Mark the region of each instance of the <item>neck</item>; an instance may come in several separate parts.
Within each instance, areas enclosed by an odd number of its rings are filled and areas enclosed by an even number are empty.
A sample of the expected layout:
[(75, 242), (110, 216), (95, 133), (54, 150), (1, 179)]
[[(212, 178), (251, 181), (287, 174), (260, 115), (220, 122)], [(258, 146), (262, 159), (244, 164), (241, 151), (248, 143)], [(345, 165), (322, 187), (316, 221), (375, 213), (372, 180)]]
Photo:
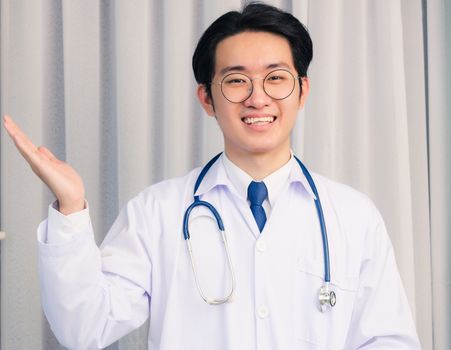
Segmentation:
[(247, 154), (242, 154), (225, 150), (226, 155), (231, 161), (255, 180), (260, 181), (280, 168), (288, 162), (291, 156), (290, 148), (288, 148), (282, 152), (264, 153)]

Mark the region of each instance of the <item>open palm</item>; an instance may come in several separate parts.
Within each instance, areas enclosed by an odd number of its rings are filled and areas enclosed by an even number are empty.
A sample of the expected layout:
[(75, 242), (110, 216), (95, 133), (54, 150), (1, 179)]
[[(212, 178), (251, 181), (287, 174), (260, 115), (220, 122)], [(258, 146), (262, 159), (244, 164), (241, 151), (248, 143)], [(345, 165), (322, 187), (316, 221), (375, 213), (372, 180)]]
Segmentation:
[(36, 147), (27, 136), (9, 116), (4, 116), (4, 126), (10, 136), (13, 140), (18, 150), (29, 164), (34, 172), (48, 187), (58, 199), (60, 212), (66, 215), (83, 209), (84, 205), (84, 196), (85, 194), (83, 182), (80, 176), (71, 166), (55, 157), (52, 152), (45, 147)]

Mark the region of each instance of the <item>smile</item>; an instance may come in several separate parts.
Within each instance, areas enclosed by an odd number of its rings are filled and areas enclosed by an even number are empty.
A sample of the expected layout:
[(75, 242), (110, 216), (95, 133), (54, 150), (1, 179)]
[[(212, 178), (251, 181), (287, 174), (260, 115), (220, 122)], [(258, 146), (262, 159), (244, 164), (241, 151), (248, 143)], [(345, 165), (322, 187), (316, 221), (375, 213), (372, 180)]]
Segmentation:
[(266, 116), (264, 117), (246, 117), (242, 118), (242, 121), (247, 124), (250, 125), (260, 125), (272, 123), (275, 121), (276, 117), (272, 116)]

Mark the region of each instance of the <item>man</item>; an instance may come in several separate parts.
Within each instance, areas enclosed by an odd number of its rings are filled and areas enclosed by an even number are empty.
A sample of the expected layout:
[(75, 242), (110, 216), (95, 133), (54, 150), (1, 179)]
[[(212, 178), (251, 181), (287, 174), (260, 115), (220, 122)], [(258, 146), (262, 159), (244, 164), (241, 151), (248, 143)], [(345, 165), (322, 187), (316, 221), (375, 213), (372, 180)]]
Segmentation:
[[(32, 168), (55, 194), (57, 201), (49, 209), (49, 217), (38, 228), (40, 273), (43, 307), (54, 332), (63, 345), (77, 349), (102, 348), (139, 326), (150, 316), (149, 349), (420, 349), (409, 309), (396, 266), (393, 250), (380, 215), (367, 198), (351, 189), (316, 175), (311, 179), (291, 153), (290, 136), (299, 109), (304, 106), (309, 90), (307, 71), (312, 55), (311, 39), (301, 23), (289, 14), (264, 4), (249, 4), (240, 12), (229, 12), (217, 19), (202, 36), (193, 57), (193, 67), (198, 84), (197, 95), (205, 111), (216, 118), (224, 136), (225, 152), (202, 169), (196, 169), (185, 176), (151, 186), (129, 202), (121, 212), (99, 250), (94, 242), (82, 181), (71, 167), (58, 160), (45, 148), (36, 149), (10, 118), (5, 117), (5, 127)], [(323, 262), (326, 255), (316, 203), (320, 197), (330, 249), (330, 284)], [(223, 245), (216, 227), (223, 224), (227, 234)], [(185, 246), (184, 235), (192, 237), (192, 246)]]

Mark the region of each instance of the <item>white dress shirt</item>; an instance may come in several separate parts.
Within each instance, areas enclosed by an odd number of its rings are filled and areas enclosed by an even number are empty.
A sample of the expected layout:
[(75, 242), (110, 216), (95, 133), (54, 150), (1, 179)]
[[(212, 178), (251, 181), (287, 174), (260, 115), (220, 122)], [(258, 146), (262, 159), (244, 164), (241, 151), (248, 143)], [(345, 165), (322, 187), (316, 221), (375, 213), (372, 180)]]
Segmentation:
[[(368, 198), (348, 187), (313, 174), (323, 208), (329, 239), (331, 270), (331, 285), (337, 296), (336, 306), (323, 314), (318, 308), (318, 292), (324, 279), (323, 252), (320, 228), (311, 190), (299, 166), (291, 158), (288, 176), (272, 205), (271, 212), (261, 235), (245, 198), (233, 184), (226, 171), (222, 157), (208, 171), (196, 194), (216, 207), (222, 217), (227, 234), (236, 282), (235, 292), (231, 302), (216, 306), (207, 305), (201, 298), (196, 287), (188, 253), (182, 232), (183, 214), (193, 200), (193, 186), (201, 169), (195, 169), (184, 177), (169, 180), (150, 186), (125, 206), (99, 249), (95, 244), (89, 216), (89, 208), (66, 217), (50, 206), (48, 218), (38, 228), (40, 275), (43, 307), (52, 329), (61, 343), (72, 349), (93, 349), (105, 347), (137, 327), (150, 317), (148, 345), (150, 350), (205, 349), (420, 349), (409, 308), (396, 266), (392, 247), (380, 215)], [(229, 289), (231, 281), (222, 242), (211, 215), (205, 208), (193, 210), (190, 222), (191, 239), (200, 283), (208, 297), (223, 297)]]
[(263, 181), (268, 191), (268, 197), (264, 201), (262, 205), (268, 218), (282, 188), (287, 182), (293, 162), (292, 161), (293, 155), (291, 154), (290, 160), (280, 168), (261, 180), (252, 178), (251, 176), (241, 169), (231, 161), (229, 159), (225, 153), (221, 156), (223, 163), (227, 175), (239, 196), (246, 200), (250, 206), (250, 202), (247, 198), (248, 187), (251, 181)]

